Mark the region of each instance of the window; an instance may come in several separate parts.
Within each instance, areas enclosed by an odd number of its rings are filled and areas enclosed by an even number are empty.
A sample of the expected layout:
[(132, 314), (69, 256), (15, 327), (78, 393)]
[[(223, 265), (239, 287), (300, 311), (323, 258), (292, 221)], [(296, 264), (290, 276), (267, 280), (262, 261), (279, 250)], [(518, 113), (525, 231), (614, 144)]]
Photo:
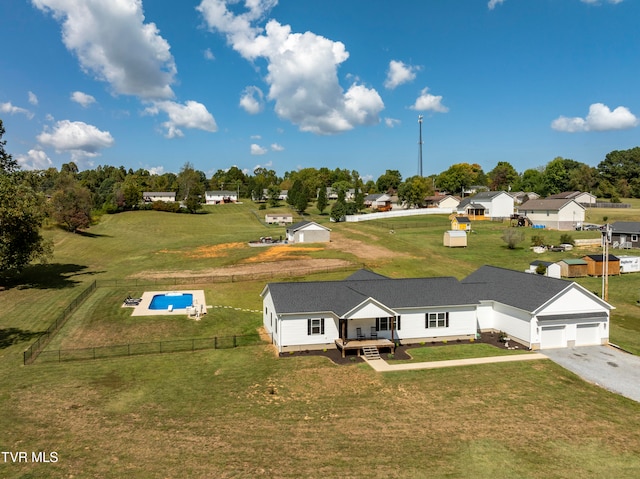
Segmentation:
[[(394, 321), (395, 317), (382, 317), (380, 318), (376, 318), (376, 331), (389, 331), (393, 329), (397, 329), (395, 327)], [(399, 315), (398, 317), (398, 322), (399, 320)]]
[(439, 312), (437, 313), (426, 313), (425, 315), (426, 323), (425, 328), (440, 328), (449, 327), (449, 312)]
[(638, 235), (632, 235), (631, 237), (631, 241), (633, 242), (637, 242), (638, 240)]
[(313, 318), (307, 320), (308, 331), (308, 335), (317, 335), (324, 334), (325, 332), (324, 318)]

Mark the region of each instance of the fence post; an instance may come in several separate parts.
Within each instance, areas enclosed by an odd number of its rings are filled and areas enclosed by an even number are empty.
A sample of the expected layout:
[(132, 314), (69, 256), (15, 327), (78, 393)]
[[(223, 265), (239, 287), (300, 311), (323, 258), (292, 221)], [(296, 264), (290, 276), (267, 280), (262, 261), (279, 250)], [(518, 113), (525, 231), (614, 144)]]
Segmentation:
[(233, 338), (233, 347), (236, 348), (237, 346), (236, 339), (236, 335), (234, 335)]
[(217, 337), (214, 337), (214, 349), (217, 349)]

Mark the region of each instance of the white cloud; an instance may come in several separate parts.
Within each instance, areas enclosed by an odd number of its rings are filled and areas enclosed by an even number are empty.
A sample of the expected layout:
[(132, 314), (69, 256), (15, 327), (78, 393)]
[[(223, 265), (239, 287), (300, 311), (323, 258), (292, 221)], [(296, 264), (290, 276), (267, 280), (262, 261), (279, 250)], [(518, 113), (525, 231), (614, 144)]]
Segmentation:
[(448, 107), (444, 106), (442, 103), (442, 96), (436, 96), (428, 93), (428, 88), (425, 87), (421, 92), (420, 96), (416, 100), (414, 104), (410, 108), (414, 110), (421, 111), (433, 111), (438, 112), (445, 113), (449, 111)]
[(639, 124), (638, 118), (630, 112), (628, 108), (620, 106), (611, 111), (608, 106), (601, 103), (595, 103), (590, 106), (588, 114), (586, 118), (576, 117), (567, 117), (561, 116), (552, 122), (551, 126), (554, 130), (571, 133), (578, 132), (618, 130), (633, 128)]
[(49, 168), (53, 166), (52, 162), (49, 158), (45, 152), (39, 149), (30, 149), (26, 155), (18, 155), (16, 159), (21, 168), (27, 170), (44, 170)]
[(88, 107), (92, 104), (96, 102), (95, 98), (91, 95), (78, 91), (76, 91), (71, 94), (71, 100), (79, 104), (84, 108)]
[(262, 136), (260, 135), (252, 135), (249, 137), (253, 140), (258, 140), (262, 139)]
[[(583, 3), (590, 4), (598, 5), (601, 3), (600, 0), (581, 0)], [(617, 4), (622, 3), (623, 0), (607, 0), (608, 3), (613, 4)]]
[(30, 104), (34, 105), (38, 105), (38, 99), (35, 93), (34, 93), (30, 91), (28, 93), (28, 100)]
[(251, 114), (255, 114), (259, 113), (263, 110), (264, 106), (264, 95), (262, 91), (259, 87), (253, 86), (249, 86), (244, 89), (240, 101), (240, 105), (247, 113)]
[(176, 68), (169, 44), (160, 34), (154, 23), (145, 23), (142, 5), (142, 0), (32, 0), (33, 4), (42, 11), (51, 13), (62, 25), (62, 35), (65, 46), (76, 54), (83, 69), (101, 80), (108, 82), (115, 93), (133, 95), (146, 99), (164, 99), (173, 98), (174, 94), (171, 88), (176, 72)]
[(505, 1), (503, 0), (490, 0), (488, 3), (488, 7), (491, 11), (492, 10), (498, 5), (503, 3)]
[(164, 166), (157, 166), (155, 167), (150, 167), (144, 168), (152, 175), (163, 175), (165, 172)]
[(32, 113), (27, 109), (15, 106), (10, 102), (0, 103), (0, 113), (7, 113), (12, 115), (15, 114), (23, 114), (30, 119), (33, 117), (33, 113)]
[(393, 128), (401, 123), (400, 120), (388, 117), (384, 119), (385, 125), (390, 128)]
[(333, 134), (349, 130), (360, 125), (379, 123), (379, 113), (385, 106), (376, 90), (367, 88), (354, 82), (346, 93), (339, 83), (337, 69), (349, 56), (343, 43), (336, 42), (310, 32), (293, 34), (290, 27), (271, 19), (264, 29), (252, 25), (261, 20), (277, 4), (277, 0), (248, 0), (244, 2), (246, 12), (237, 14), (228, 8), (237, 8), (238, 1), (202, 0), (197, 8), (202, 14), (209, 28), (225, 35), (229, 44), (247, 60), (253, 62), (260, 57), (266, 60), (268, 73), (266, 79), (269, 86), (268, 99), (275, 101), (275, 111), (279, 117), (297, 125), (300, 130), (323, 134)]
[(399, 61), (392, 60), (389, 64), (389, 69), (387, 73), (387, 77), (384, 83), (385, 88), (389, 89), (393, 89), (402, 84), (415, 80), (417, 67), (411, 66)]
[(271, 150), (273, 151), (280, 152), (285, 150), (285, 148), (283, 146), (276, 143), (272, 143), (274, 144), (271, 144)]
[(260, 146), (261, 145), (255, 144), (251, 144), (251, 155), (263, 155), (267, 153), (267, 149)]
[(211, 60), (211, 61), (215, 60), (215, 57), (211, 49), (209, 48), (207, 48), (204, 52), (204, 58), (207, 60)]
[(98, 156), (101, 149), (112, 147), (115, 141), (108, 131), (102, 131), (92, 125), (77, 121), (62, 120), (57, 122), (52, 131), (46, 130), (37, 136), (38, 141), (41, 145), (54, 148), (58, 153), (69, 152), (74, 161)]
[(214, 118), (208, 111), (204, 105), (195, 101), (187, 101), (184, 105), (171, 101), (160, 101), (145, 109), (145, 113), (155, 115), (162, 111), (168, 115), (169, 119), (161, 125), (166, 129), (165, 137), (170, 138), (183, 137), (185, 135), (180, 128), (185, 128), (198, 129), (210, 132), (217, 132), (217, 125)]

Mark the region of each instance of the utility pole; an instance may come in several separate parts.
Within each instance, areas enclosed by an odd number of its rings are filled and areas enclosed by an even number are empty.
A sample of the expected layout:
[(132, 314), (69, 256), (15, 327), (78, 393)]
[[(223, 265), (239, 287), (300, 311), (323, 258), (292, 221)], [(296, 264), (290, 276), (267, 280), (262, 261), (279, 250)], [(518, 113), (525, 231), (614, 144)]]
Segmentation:
[(418, 174), (421, 178), (423, 175), (423, 166), (422, 147), (423, 143), (422, 136), (422, 124), (423, 116), (419, 114), (418, 118), (419, 128), (419, 163)]
[(611, 238), (611, 228), (609, 224), (604, 225), (606, 228), (603, 232), (602, 236), (603, 238), (603, 252), (602, 291), (602, 299), (608, 302), (608, 283), (609, 261), (609, 245)]

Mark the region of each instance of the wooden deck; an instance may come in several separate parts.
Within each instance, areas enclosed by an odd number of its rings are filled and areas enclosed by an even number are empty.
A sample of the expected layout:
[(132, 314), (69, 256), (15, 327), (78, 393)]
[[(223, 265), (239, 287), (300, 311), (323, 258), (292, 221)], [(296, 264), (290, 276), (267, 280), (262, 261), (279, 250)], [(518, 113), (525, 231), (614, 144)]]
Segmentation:
[(387, 339), (360, 339), (362, 340), (350, 339), (346, 340), (340, 339), (336, 339), (335, 342), (338, 348), (342, 353), (342, 357), (345, 357), (347, 350), (357, 350), (357, 355), (360, 356), (363, 347), (370, 346), (378, 349), (385, 348), (389, 348), (393, 353), (395, 350), (395, 343)]

